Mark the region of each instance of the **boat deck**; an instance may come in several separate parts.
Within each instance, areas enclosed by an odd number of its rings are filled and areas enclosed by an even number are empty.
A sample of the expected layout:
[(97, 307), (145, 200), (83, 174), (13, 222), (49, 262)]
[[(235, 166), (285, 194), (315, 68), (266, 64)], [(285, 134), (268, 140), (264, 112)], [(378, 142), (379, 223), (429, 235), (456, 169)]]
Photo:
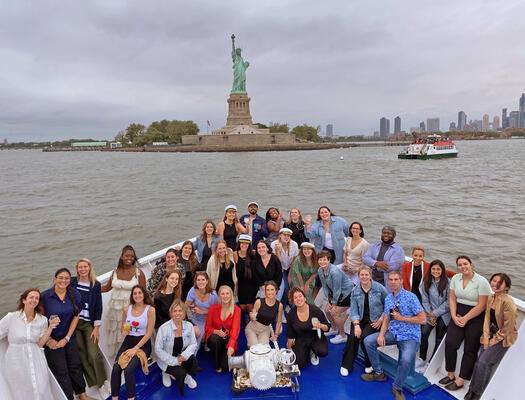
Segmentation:
[[(364, 382), (360, 376), (364, 371), (364, 363), (359, 358), (356, 362), (354, 371), (346, 377), (342, 377), (339, 371), (344, 344), (333, 345), (329, 342), (329, 355), (325, 358), (321, 358), (318, 366), (309, 365), (302, 370), (299, 378), (300, 389), (297, 394), (286, 388), (272, 389), (266, 391), (248, 390), (238, 396), (231, 391), (232, 378), (231, 373), (225, 373), (217, 374), (214, 369), (211, 353), (200, 350), (198, 357), (199, 363), (203, 370), (196, 376), (197, 388), (192, 390), (185, 386), (184, 399), (237, 399), (241, 400), (266, 398), (289, 399), (353, 399), (357, 400), (384, 399), (394, 399), (391, 391), (392, 379), (388, 378), (387, 382)], [(166, 388), (162, 385), (160, 371), (154, 363), (148, 376), (144, 376), (139, 367), (136, 374), (137, 380), (136, 400), (161, 400), (177, 398), (181, 398), (174, 381), (170, 388)], [(406, 400), (416, 399), (421, 400), (456, 399), (435, 384), (414, 395), (405, 391)], [(246, 349), (246, 340), (242, 332), (239, 338), (239, 348), (238, 355)], [(282, 333), (279, 337), (279, 346), (285, 347), (286, 339)], [(118, 400), (127, 400), (123, 386)]]

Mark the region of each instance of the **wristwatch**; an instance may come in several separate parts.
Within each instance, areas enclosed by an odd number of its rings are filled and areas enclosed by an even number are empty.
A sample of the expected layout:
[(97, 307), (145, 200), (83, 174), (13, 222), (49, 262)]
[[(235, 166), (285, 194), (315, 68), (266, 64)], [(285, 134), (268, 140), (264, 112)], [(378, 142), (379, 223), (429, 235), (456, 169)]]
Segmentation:
[(67, 335), (63, 338), (68, 342), (70, 341), (70, 337)]

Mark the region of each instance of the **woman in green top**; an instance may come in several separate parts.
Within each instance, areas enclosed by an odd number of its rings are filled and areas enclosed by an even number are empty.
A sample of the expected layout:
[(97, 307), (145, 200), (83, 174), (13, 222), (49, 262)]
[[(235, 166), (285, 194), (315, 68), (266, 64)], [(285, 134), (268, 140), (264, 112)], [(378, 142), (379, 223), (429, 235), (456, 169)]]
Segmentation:
[(301, 245), (301, 249), (298, 257), (296, 257), (289, 275), (291, 278), (291, 287), (297, 287), (304, 291), (308, 304), (314, 304), (313, 294), (315, 285), (315, 279), (317, 275), (318, 264), (317, 261), (317, 256), (313, 244), (308, 242), (303, 242)]

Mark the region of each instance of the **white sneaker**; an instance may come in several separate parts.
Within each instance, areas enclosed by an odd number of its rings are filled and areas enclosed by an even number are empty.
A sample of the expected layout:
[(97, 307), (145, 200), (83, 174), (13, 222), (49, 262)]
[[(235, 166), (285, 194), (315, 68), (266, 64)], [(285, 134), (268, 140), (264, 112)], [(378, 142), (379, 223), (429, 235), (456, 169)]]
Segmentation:
[(191, 375), (187, 374), (184, 380), (184, 382), (190, 389), (194, 389), (197, 387), (197, 383), (193, 378)]
[(205, 344), (204, 349), (205, 352), (209, 352), (212, 350), (207, 346)]
[(171, 379), (171, 378), (168, 373), (162, 372), (162, 382), (165, 387), (171, 387), (172, 384)]
[(315, 366), (319, 364), (319, 359), (316, 354), (311, 351), (310, 352), (310, 360), (311, 364)]
[(285, 315), (283, 313), (282, 319), (282, 323), (285, 324), (287, 323), (287, 320)]
[(334, 344), (338, 344), (345, 343), (347, 340), (347, 336), (343, 337), (339, 334), (331, 339), (330, 338), (330, 343)]
[(289, 313), (291, 309), (290, 305), (287, 305), (285, 308), (285, 312), (288, 313)]
[(426, 361), (422, 359), (419, 356), (415, 361), (415, 369), (420, 368), (426, 365)]
[(333, 329), (329, 330), (329, 331), (325, 333), (325, 336), (332, 336), (338, 334), (338, 331)]
[(348, 369), (347, 369), (343, 367), (340, 368), (340, 373), (341, 375), (346, 377), (346, 375), (347, 377), (349, 373)]
[(111, 391), (104, 385), (98, 388), (100, 398), (105, 400), (109, 397), (111, 396)]
[(365, 373), (368, 374), (372, 373), (373, 372), (373, 368), (372, 366), (370, 367), (366, 367), (365, 369)]

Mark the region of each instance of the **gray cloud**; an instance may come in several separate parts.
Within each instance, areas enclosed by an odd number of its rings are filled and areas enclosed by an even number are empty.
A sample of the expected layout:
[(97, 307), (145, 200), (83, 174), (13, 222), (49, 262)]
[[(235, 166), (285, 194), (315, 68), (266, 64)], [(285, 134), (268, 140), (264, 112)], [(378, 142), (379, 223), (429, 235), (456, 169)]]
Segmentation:
[(402, 115), (404, 130), (431, 116), (440, 116), (442, 129), (457, 117), (457, 110), (465, 110), (470, 118), (499, 114), (502, 107), (516, 108), (518, 95), (525, 90), (525, 78), (522, 73), (525, 57), (523, 47), (525, 6), (521, 1), (491, 2), (446, 0), (439, 2), (407, 0), (372, 2), (265, 1), (262, 5), (249, 2), (184, 1), (37, 2), (1, 0), (0, 31), (0, 135), (12, 141), (57, 139), (77, 137), (111, 138), (131, 122), (149, 123), (159, 119), (194, 119), (205, 133), (208, 118), (216, 128), (225, 123), (226, 101), (231, 85), (230, 33), (234, 32), (248, 62), (247, 90), (252, 99), (252, 114), (255, 121), (321, 124), (334, 123), (337, 134), (368, 134), (377, 129), (379, 117)]

